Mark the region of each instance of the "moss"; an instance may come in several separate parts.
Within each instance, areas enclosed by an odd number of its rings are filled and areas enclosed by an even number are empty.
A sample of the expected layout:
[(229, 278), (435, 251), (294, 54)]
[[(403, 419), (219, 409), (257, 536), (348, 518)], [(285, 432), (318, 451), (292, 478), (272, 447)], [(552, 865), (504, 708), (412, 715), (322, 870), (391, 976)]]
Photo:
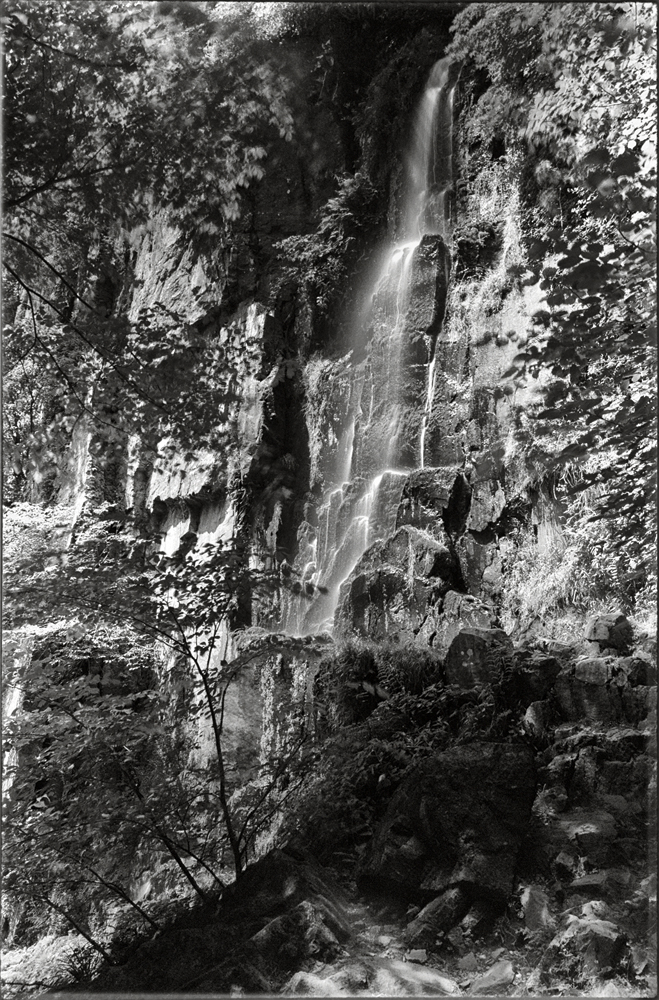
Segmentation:
[(495, 266), (497, 259), (503, 248), (503, 237), (504, 227), (502, 222), (495, 223), (484, 219), (467, 219), (454, 231), (455, 260), (456, 278), (468, 278), (482, 276), (486, 270)]

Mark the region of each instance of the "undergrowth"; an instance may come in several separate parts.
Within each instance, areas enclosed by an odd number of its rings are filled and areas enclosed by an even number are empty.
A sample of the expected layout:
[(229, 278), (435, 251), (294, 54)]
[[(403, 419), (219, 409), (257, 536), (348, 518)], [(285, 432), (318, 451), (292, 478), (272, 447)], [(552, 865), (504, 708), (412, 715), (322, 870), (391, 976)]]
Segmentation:
[[(519, 634), (538, 624), (548, 637), (570, 642), (583, 638), (584, 619), (591, 615), (622, 611), (632, 617), (640, 630), (656, 632), (656, 571), (640, 550), (636, 560), (632, 546), (622, 550), (616, 547), (615, 525), (598, 516), (598, 500), (603, 487), (587, 489), (568, 495), (561, 531), (554, 534), (550, 542), (541, 547), (530, 528), (519, 528), (512, 538), (504, 568), (506, 584), (501, 597), (500, 615), (504, 629), (510, 634)], [(579, 472), (564, 477), (562, 486), (572, 488), (579, 483)]]
[[(289, 802), (286, 818), (277, 835), (281, 843), (298, 836), (321, 862), (328, 863), (336, 856), (355, 851), (372, 835), (400, 781), (411, 767), (459, 742), (519, 739), (520, 731), (515, 680), (509, 666), (496, 684), (469, 691), (446, 685), (441, 678), (442, 664), (434, 651), (352, 641), (346, 644), (334, 659), (324, 661), (318, 676), (319, 700), (325, 699), (335, 707), (331, 713), (327, 709), (319, 720), (324, 739), (317, 748), (315, 762), (302, 786)], [(391, 686), (399, 684), (394, 694), (378, 688), (377, 681), (387, 675)], [(357, 685), (363, 681), (372, 691), (359, 692)]]

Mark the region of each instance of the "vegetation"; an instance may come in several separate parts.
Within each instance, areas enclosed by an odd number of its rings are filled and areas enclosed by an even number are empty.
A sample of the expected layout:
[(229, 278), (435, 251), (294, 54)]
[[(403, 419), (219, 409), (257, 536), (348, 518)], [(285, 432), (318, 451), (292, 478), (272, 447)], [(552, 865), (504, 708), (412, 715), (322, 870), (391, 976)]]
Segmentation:
[(278, 244), (279, 257), (285, 262), (283, 281), (293, 281), (301, 292), (311, 301), (315, 317), (323, 317), (349, 300), (354, 291), (353, 282), (356, 265), (368, 244), (373, 242), (381, 220), (381, 199), (365, 175), (359, 173), (354, 176), (346, 176), (340, 181), (338, 194), (327, 202), (321, 219), (313, 234), (290, 237)]
[[(236, 800), (235, 761), (226, 759), (225, 706), (231, 688), (250, 665), (270, 655), (268, 642), (249, 645), (229, 662), (225, 661), (228, 631), (238, 618), (241, 602), (271, 596), (281, 584), (277, 572), (246, 569), (246, 558), (235, 541), (179, 549), (171, 558), (160, 553), (158, 540), (128, 534), (108, 510), (97, 509), (87, 525), (79, 521), (76, 545), (63, 550), (56, 521), (23, 554), (17, 544), (40, 510), (22, 504), (8, 514), (10, 553), (5, 576), (5, 624), (13, 630), (5, 635), (5, 686), (18, 708), (5, 720), (3, 735), (6, 763), (4, 891), (8, 900), (25, 907), (24, 926), (44, 932), (44, 906), (62, 916), (108, 960), (114, 961), (89, 923), (90, 902), (119, 904), (132, 910), (137, 930), (158, 929), (158, 919), (136, 900), (130, 889), (137, 872), (160, 867), (203, 902), (220, 894), (225, 884), (243, 870), (256, 836), (272, 812), (272, 799), (293, 756), (299, 757), (306, 734), (295, 734), (279, 747), (279, 756), (253, 769), (251, 795)], [(283, 584), (292, 588), (298, 582), (290, 571)], [(11, 531), (13, 520), (20, 520), (18, 535)]]
[(469, 691), (445, 683), (442, 660), (432, 650), (351, 641), (338, 648), (336, 655), (322, 662), (314, 684), (319, 742), (311, 775), (291, 799), (280, 837), (298, 837), (322, 860), (335, 863), (356, 857), (355, 851), (371, 837), (402, 777), (421, 761), (447, 748), (451, 743), (477, 740), (512, 741), (525, 738), (521, 718), (525, 706), (520, 698), (516, 664), (510, 659), (495, 682)]
[[(524, 446), (536, 468), (569, 473), (562, 484), (570, 495), (586, 490), (586, 503), (571, 505), (572, 528), (608, 570), (614, 591), (630, 602), (653, 574), (652, 548), (656, 450), (654, 445), (656, 360), (656, 333), (654, 300), (656, 175), (655, 8), (652, 4), (603, 3), (589, 4), (471, 4), (454, 19), (452, 53), (466, 63), (462, 75), (471, 96), (463, 113), (463, 144), (470, 149), (467, 182), (473, 184), (490, 169), (493, 155), (519, 186), (523, 197), (526, 259), (518, 274), (525, 284), (540, 283), (546, 305), (535, 314), (530, 340), (516, 359), (511, 378), (536, 380), (541, 399), (525, 428)], [(604, 519), (608, 529), (589, 528), (594, 519)]]
[[(557, 481), (565, 516), (562, 539), (541, 556), (520, 515), (511, 514), (500, 611), (508, 631), (558, 614), (590, 611), (611, 600), (637, 612), (652, 604), (654, 316), (654, 7), (649, 4), (400, 4), (360, 4), (11, 0), (2, 9), (6, 61), (4, 318), (5, 652), (5, 893), (14, 912), (23, 911), (22, 942), (71, 927), (87, 943), (70, 952), (68, 975), (83, 982), (103, 960), (117, 963), (133, 940), (166, 926), (166, 906), (135, 888), (152, 876), (180, 896), (212, 908), (228, 883), (239, 876), (286, 803), (280, 838), (299, 836), (325, 860), (369, 837), (406, 769), (457, 740), (526, 740), (512, 668), (480, 691), (450, 689), (434, 651), (351, 641), (321, 663), (313, 684), (314, 746), (305, 724), (277, 736), (277, 757), (256, 765), (241, 789), (227, 739), (227, 705), (243, 676), (274, 653), (273, 638), (248, 626), (283, 587), (304, 598), (316, 592), (287, 561), (300, 523), (311, 539), (315, 495), (305, 493), (305, 443), (291, 445), (291, 391), (309, 344), (295, 326), (295, 308), (311, 306), (310, 336), (327, 346), (393, 205), (410, 108), (447, 39), (447, 21), (456, 13), (451, 51), (462, 64), (461, 165), (463, 193), (513, 186), (519, 192), (523, 240), (510, 267), (492, 273), (506, 235), (498, 190), (477, 218), (462, 217), (454, 235), (456, 280), (479, 281), (486, 316), (515, 288), (538, 286), (545, 300), (498, 396), (525, 382), (536, 389), (536, 411), (518, 414), (520, 440), (532, 474)], [(226, 290), (230, 259), (239, 271), (241, 246), (255, 241), (250, 205), (269, 166), (280, 170), (284, 150), (318, 140), (310, 125), (296, 118), (296, 90), (308, 71), (315, 105), (334, 114), (344, 167), (323, 206), (288, 229), (269, 224), (267, 295), (290, 292), (286, 307), (251, 337)], [(127, 508), (125, 481), (138, 472), (189, 464), (208, 453), (236, 507), (231, 537), (203, 546), (191, 526), (173, 554), (162, 551), (162, 499)], [(213, 277), (170, 305), (141, 292), (136, 250), (164, 229), (183, 256), (190, 241)], [(256, 450), (244, 462), (241, 450), (248, 421)], [(188, 508), (206, 503), (214, 486), (187, 497)], [(244, 385), (258, 386), (260, 412), (244, 398)], [(320, 383), (337, 369), (317, 362)], [(354, 59), (355, 32), (367, 41)]]
[(17, 0), (4, 6), (6, 106), (5, 201), (5, 367), (10, 414), (5, 426), (4, 463), (9, 492), (23, 499), (27, 480), (54, 483), (58, 461), (77, 428), (91, 434), (106, 466), (121, 459), (134, 429), (147, 430), (147, 451), (167, 436), (184, 451), (222, 445), (235, 414), (235, 385), (241, 368), (249, 363), (249, 345), (218, 339), (218, 331), (151, 303), (137, 315), (125, 298), (133, 277), (130, 272), (131, 245), (127, 234), (166, 206), (181, 230), (218, 235), (240, 214), (241, 196), (251, 183), (263, 176), (267, 147), (275, 138), (290, 138), (292, 123), (286, 100), (287, 78), (235, 17), (226, 16), (222, 4), (70, 3), (57, 0), (37, 5)]

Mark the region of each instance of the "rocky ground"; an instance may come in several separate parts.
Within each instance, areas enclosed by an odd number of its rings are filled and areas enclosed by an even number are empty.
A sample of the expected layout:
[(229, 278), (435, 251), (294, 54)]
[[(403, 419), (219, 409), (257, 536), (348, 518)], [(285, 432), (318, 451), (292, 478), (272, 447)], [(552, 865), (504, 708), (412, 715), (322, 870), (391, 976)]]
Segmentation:
[(656, 991), (656, 873), (654, 855), (656, 673), (653, 642), (635, 637), (622, 615), (608, 615), (590, 621), (584, 642), (575, 646), (539, 640), (516, 646), (499, 629), (464, 629), (451, 644), (444, 664), (446, 684), (461, 692), (493, 686), (517, 707), (511, 738), (505, 742), (458, 734), (445, 749), (409, 768), (394, 791), (371, 839), (325, 868), (298, 845), (272, 851), (248, 868), (215, 909), (185, 911), (113, 967), (97, 968), (82, 939), (41, 942), (41, 952), (10, 953), (4, 972), (7, 997), (25, 995), (20, 983), (64, 985), (79, 992), (142, 991), (329, 996), (451, 995), (652, 997)]
[[(123, 966), (105, 971), (95, 982), (92, 991), (167, 991), (187, 993), (224, 993), (235, 996), (257, 993), (318, 996), (569, 996), (650, 997), (657, 993), (647, 929), (648, 904), (656, 899), (656, 877), (638, 879), (638, 873), (603, 870), (573, 879), (571, 885), (520, 882), (505, 911), (479, 930), (462, 921), (425, 948), (410, 947), (409, 928), (416, 915), (415, 907), (377, 906), (362, 896), (344, 870), (341, 883), (307, 858), (275, 850), (251, 868), (241, 889), (218, 916), (201, 926), (179, 926), (148, 942)], [(89, 987), (72, 987), (83, 994)]]

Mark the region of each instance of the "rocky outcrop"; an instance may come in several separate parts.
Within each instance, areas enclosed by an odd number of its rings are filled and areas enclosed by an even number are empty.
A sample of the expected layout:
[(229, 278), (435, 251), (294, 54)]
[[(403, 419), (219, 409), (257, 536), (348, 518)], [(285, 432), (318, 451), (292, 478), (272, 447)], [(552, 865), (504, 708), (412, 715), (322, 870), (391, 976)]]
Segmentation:
[(471, 903), (481, 899), (503, 905), (510, 894), (517, 856), (530, 816), (535, 790), (534, 758), (528, 747), (502, 744), (477, 743), (453, 748), (412, 769), (396, 792), (379, 829), (358, 868), (359, 884), (371, 892), (392, 894), (414, 902), (428, 902), (448, 891), (455, 893), (448, 906), (434, 903), (433, 934), (454, 924), (467, 910)]
[(241, 878), (223, 894), (220, 912), (198, 910), (178, 919), (177, 924), (142, 945), (137, 953), (122, 965), (105, 969), (93, 984), (92, 992), (141, 991), (228, 993), (233, 990), (251, 993), (278, 992), (292, 972), (307, 960), (332, 960), (351, 937), (346, 898), (329, 874), (299, 853), (274, 850), (245, 870)]
[(356, 633), (377, 641), (395, 635), (400, 641), (413, 640), (427, 625), (428, 615), (436, 614), (438, 602), (441, 609), (441, 598), (456, 585), (459, 575), (458, 565), (446, 536), (430, 534), (411, 525), (405, 525), (388, 539), (371, 547), (357, 565), (341, 592), (342, 598), (337, 617), (337, 626), (347, 633)]
[(455, 684), (464, 689), (479, 687), (496, 682), (500, 677), (504, 666), (512, 651), (512, 643), (506, 633), (497, 629), (472, 629), (462, 629), (456, 636), (448, 649), (445, 662), (446, 683)]

